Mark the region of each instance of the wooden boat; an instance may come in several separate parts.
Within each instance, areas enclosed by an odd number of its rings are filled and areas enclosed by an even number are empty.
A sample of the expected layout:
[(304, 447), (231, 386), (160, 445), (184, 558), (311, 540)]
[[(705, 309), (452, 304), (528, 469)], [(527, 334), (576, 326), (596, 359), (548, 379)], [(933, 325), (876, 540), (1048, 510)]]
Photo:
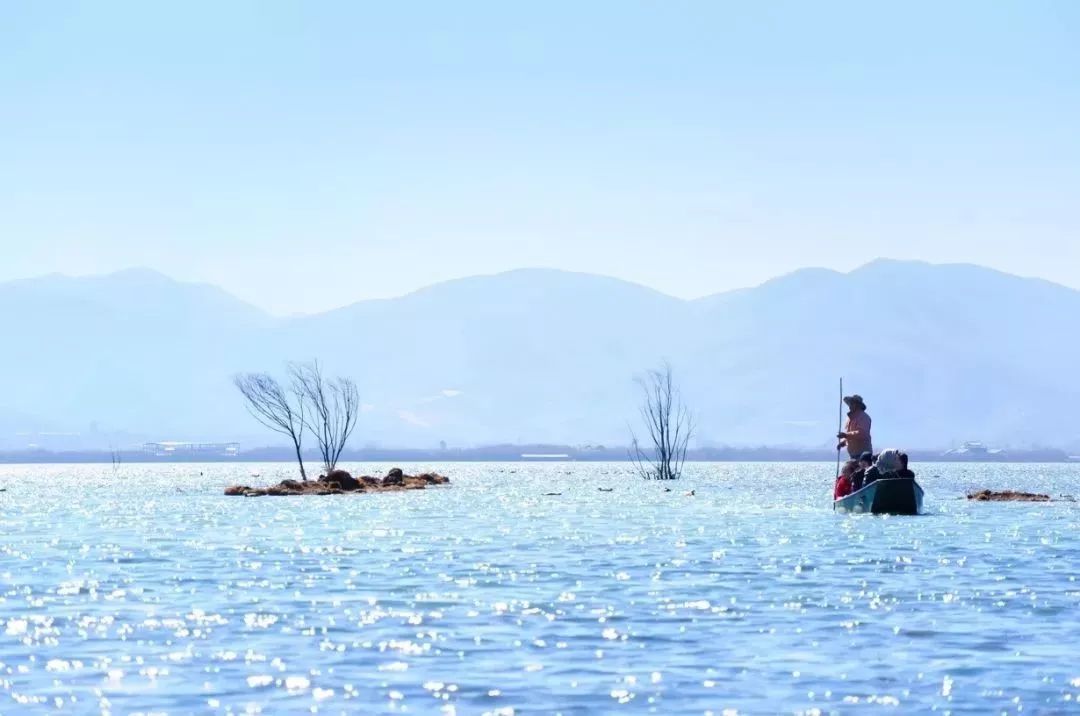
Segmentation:
[(881, 478), (844, 497), (834, 500), (834, 511), (848, 513), (890, 514), (899, 515), (918, 515), (922, 510), (924, 492), (914, 479), (898, 478)]

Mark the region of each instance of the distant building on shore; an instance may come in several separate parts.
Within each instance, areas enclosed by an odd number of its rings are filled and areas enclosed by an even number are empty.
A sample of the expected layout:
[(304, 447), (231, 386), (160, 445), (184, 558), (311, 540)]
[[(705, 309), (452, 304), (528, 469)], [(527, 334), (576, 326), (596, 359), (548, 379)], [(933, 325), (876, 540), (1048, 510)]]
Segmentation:
[(205, 443), (170, 441), (148, 442), (143, 445), (143, 452), (154, 457), (176, 457), (181, 458), (204, 457), (208, 458), (237, 457), (240, 451), (240, 444), (236, 442), (212, 443)]
[(948, 457), (976, 459), (983, 458), (999, 457), (1003, 455), (1004, 451), (1000, 449), (989, 448), (981, 442), (974, 441), (964, 443), (958, 448), (950, 449), (943, 454)]

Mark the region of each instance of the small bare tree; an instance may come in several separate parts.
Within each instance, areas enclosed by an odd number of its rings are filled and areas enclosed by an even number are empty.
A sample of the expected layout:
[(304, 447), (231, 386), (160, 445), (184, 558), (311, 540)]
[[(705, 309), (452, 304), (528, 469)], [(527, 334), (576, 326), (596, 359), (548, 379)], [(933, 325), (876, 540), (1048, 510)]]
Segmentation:
[(234, 384), (245, 398), (249, 412), (256, 420), (269, 429), (289, 437), (293, 444), (302, 479), (307, 480), (302, 453), (303, 433), (305, 425), (305, 395), (302, 385), (294, 379), (289, 387), (288, 392), (274, 377), (264, 373), (237, 374), (234, 378)]
[(640, 410), (652, 447), (651, 451), (641, 445), (636, 434), (631, 430), (632, 442), (630, 456), (643, 479), (672, 480), (680, 477), (685, 462), (688, 444), (694, 429), (692, 416), (683, 403), (678, 388), (674, 385), (671, 365), (664, 361), (660, 368), (652, 370), (636, 380), (643, 391), (643, 401)]
[(326, 474), (334, 470), (347, 443), (356, 426), (360, 406), (358, 389), (351, 379), (340, 377), (329, 379), (324, 376), (318, 361), (303, 364), (291, 364), (290, 372), (302, 392), (307, 408), (306, 426), (318, 445)]
[(111, 459), (113, 475), (115, 476), (119, 474), (122, 461), (121, 451), (111, 445), (110, 449)]

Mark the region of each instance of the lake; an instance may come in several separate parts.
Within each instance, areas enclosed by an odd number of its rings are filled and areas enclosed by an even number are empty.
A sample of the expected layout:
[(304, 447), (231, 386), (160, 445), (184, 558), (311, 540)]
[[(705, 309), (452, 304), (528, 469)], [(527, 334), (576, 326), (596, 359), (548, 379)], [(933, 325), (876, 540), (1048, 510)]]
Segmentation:
[[(839, 516), (831, 512), (832, 464), (691, 464), (684, 480), (668, 484), (641, 481), (622, 463), (401, 465), (408, 471), (434, 468), (452, 477), (452, 486), (405, 493), (279, 498), (224, 497), (228, 483), (266, 484), (295, 475), (289, 464), (57, 465), (0, 465), (0, 659), (0, 711), (223, 713), (299, 711), (325, 713), (822, 713), (873, 710), (891, 713), (1063, 713), (1080, 711), (1080, 501), (1033, 504), (971, 503), (961, 498), (967, 490), (1012, 488), (1080, 497), (1080, 465), (916, 464), (929, 514), (918, 517)], [(356, 473), (384, 474), (389, 465), (343, 465)]]

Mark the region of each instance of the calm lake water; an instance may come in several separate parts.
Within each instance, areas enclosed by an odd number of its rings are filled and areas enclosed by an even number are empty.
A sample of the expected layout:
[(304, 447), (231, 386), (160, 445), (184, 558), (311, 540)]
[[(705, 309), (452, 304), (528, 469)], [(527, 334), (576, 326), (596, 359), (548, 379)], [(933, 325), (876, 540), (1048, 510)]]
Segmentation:
[[(966, 489), (1006, 487), (1080, 496), (1080, 465), (916, 465), (930, 514), (919, 517), (842, 516), (831, 513), (831, 464), (697, 464), (671, 489), (635, 478), (625, 464), (451, 464), (436, 466), (453, 479), (451, 487), (411, 493), (294, 498), (237, 498), (220, 494), (229, 483), (265, 484), (293, 475), (291, 465), (132, 465), (0, 466), (0, 712), (223, 713), (258, 712), (380, 713), (817, 712), (1080, 713), (1080, 501), (1045, 504), (975, 504), (961, 499)], [(384, 473), (388, 465), (345, 466), (357, 472)]]

